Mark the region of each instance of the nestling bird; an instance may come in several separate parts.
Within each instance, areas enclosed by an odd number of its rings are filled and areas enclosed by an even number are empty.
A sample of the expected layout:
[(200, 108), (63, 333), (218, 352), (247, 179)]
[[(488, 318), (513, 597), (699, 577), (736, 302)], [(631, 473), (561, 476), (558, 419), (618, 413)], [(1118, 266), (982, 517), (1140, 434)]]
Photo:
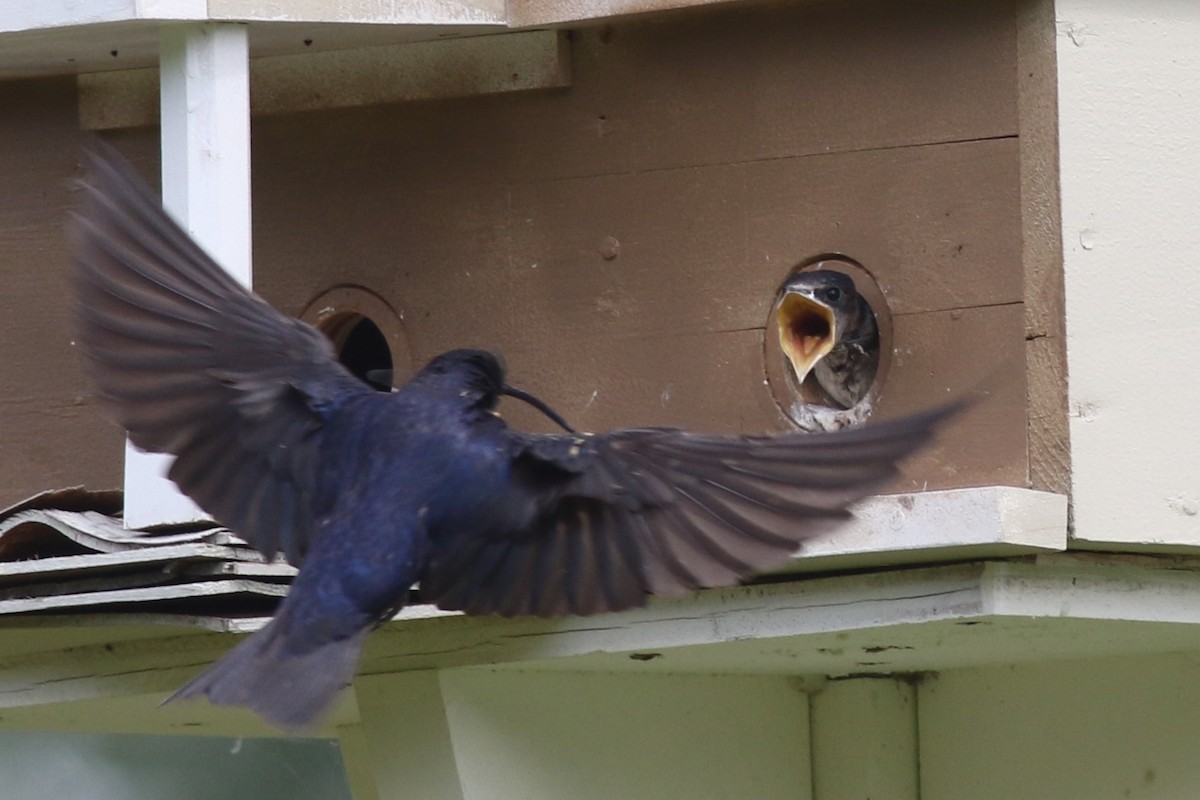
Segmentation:
[(789, 362), (799, 386), (811, 371), (817, 384), (833, 404), (843, 409), (852, 408), (864, 398), (874, 380), (879, 361), (879, 333), (874, 314), (866, 300), (859, 294), (852, 279), (841, 272), (820, 269), (793, 273), (783, 285), (775, 310), (781, 350)]
[(176, 456), (168, 475), (198, 505), (270, 558), (281, 552), (300, 571), (271, 622), (169, 698), (207, 697), (213, 703), (247, 706), (286, 730), (311, 727), (353, 675), (365, 638), (398, 609), (417, 580), (422, 600), (474, 615), (584, 615), (642, 606), (649, 595), (678, 595), (700, 587), (723, 586), (786, 562), (806, 540), (831, 531), (850, 517), (846, 506), (888, 485), (899, 461), (925, 443), (956, 406), (836, 434), (721, 437), (669, 429), (622, 429), (594, 435), (526, 433), (509, 429), (494, 411), (502, 395), (524, 395), (506, 384), (501, 362), (487, 351), (457, 350), (436, 357), (395, 393), (376, 392), (343, 369), (320, 331), (280, 313), (232, 279), (165, 214), (158, 200), (116, 153), (98, 143), (86, 155), (88, 174), (79, 184), (83, 202), (71, 225), (79, 337), (100, 393), (135, 446)]

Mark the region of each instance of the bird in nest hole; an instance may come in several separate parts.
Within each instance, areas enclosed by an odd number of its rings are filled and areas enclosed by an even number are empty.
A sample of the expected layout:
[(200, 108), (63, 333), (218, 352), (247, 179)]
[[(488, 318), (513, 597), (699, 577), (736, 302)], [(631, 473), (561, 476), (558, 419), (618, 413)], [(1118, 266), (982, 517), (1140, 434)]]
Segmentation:
[[(377, 392), (339, 365), (328, 339), (313, 327), (280, 313), (235, 281), (179, 227), (116, 151), (98, 142), (87, 151), (81, 203), (70, 225), (79, 340), (100, 395), (137, 448), (174, 455), (168, 475), (197, 505), (271, 559), (281, 552), (299, 571), (272, 620), (167, 700), (204, 697), (214, 704), (246, 706), (287, 731), (310, 730), (352, 677), (369, 631), (395, 614), (418, 581), (420, 601), (471, 614), (554, 616), (595, 614), (642, 606), (650, 595), (677, 596), (699, 588), (725, 586), (787, 562), (807, 540), (833, 531), (849, 519), (848, 505), (885, 487), (897, 473), (897, 463), (929, 441), (939, 425), (962, 403), (883, 423), (834, 433), (728, 437), (663, 428), (624, 429), (578, 434), (540, 400), (509, 385), (499, 358), (481, 350), (456, 350), (437, 356), (396, 392)], [(559, 435), (512, 430), (494, 411), (503, 395), (529, 401), (567, 430)]]
[(819, 269), (795, 273), (784, 283), (776, 306), (777, 322), (781, 348), (791, 367), (797, 384), (803, 383), (810, 371), (821, 389), (837, 408), (850, 409), (865, 397), (876, 374), (879, 358), (879, 332), (874, 314), (867, 302), (857, 290), (851, 277), (838, 271)]

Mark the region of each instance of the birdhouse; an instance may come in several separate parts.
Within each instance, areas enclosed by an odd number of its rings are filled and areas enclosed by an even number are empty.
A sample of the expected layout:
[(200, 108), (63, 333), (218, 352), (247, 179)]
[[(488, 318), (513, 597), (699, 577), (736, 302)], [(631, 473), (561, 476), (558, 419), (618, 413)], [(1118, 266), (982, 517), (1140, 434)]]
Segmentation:
[[(153, 3), (56, 3), (0, 11), (0, 250), (6, 277), (0, 416), (0, 589), (0, 728), (271, 734), (250, 716), (197, 704), (155, 709), (156, 702), (268, 617), (293, 572), (257, 557), (161, 478), (163, 460), (128, 449), (86, 381), (72, 335), (65, 230), (82, 143), (99, 136), (130, 160), (198, 243), (276, 308), (319, 327), (352, 372), (384, 389), (449, 348), (479, 347), (503, 353), (511, 383), (544, 399), (581, 431), (658, 425), (746, 435), (865, 426), (967, 397), (974, 401), (845, 527), (805, 548), (782, 573), (605, 617), (543, 620), (462, 617), (417, 603), (373, 635), (356, 681), (322, 734), (340, 739), (356, 797), (797, 796), (983, 797), (1066, 796), (1098, 774), (1108, 787), (1173, 775), (1194, 792), (1188, 757), (1157, 745), (1187, 738), (1200, 626), (1200, 576), (1190, 558), (1200, 545), (1197, 356), (1186, 347), (1194, 273), (1198, 102), (1190, 69), (1200, 15), (1163, 0), (1121, 9), (1068, 0), (795, 3), (518, 0), (420, 4), (216, 0), (167, 15)], [(1094, 730), (1122, 727), (1131, 708), (1150, 721), (1142, 744), (1089, 739)], [(540, 415), (510, 403), (499, 410), (513, 427), (550, 430)], [(1050, 744), (1062, 758), (1019, 776), (1009, 770)], [(169, 542), (127, 532), (168, 524)], [(56, 492), (75, 485), (124, 493)]]

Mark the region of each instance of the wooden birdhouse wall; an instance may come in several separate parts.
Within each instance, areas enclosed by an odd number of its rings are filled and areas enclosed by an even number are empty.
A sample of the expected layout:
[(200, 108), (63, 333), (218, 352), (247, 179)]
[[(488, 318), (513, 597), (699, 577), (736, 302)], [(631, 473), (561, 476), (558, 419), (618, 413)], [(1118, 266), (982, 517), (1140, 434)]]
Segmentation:
[[(399, 365), (418, 365), (448, 347), (484, 346), (504, 353), (513, 383), (539, 394), (582, 429), (658, 425), (759, 433), (790, 428), (765, 381), (764, 333), (775, 290), (792, 265), (815, 254), (840, 251), (864, 265), (886, 295), (895, 328), (891, 364), (876, 414), (882, 417), (924, 408), (983, 386), (990, 399), (954, 424), (937, 447), (910, 465), (903, 490), (989, 485), (1028, 486), (1030, 478), (1022, 203), (1022, 144), (1018, 105), (1018, 20), (1006, 1), (741, 5), (592, 25), (569, 33), (570, 87), (561, 89), (255, 117), (253, 130), (254, 282), (258, 291), (288, 313), (300, 314), (332, 286), (359, 285), (378, 295), (403, 318)], [(93, 482), (118, 486), (119, 438), (87, 405), (72, 446), (89, 453), (84, 460), (59, 455), (53, 483)], [(55, 210), (36, 214), (44, 227), (60, 218), (73, 131), (65, 116), (72, 98), (64, 85), (60, 127), (40, 144), (54, 168), (22, 167), (42, 198), (52, 185)], [(61, 365), (72, 397), (86, 393), (71, 351), (31, 345), (27, 386), (43, 385), (48, 356)], [(158, 165), (157, 128), (106, 133), (153, 181)], [(22, 278), (63, 282), (64, 245), (53, 235), (44, 270), (22, 269)], [(59, 418), (40, 408), (27, 435), (44, 442)], [(33, 490), (10, 465), (0, 480), (6, 497)], [(505, 409), (519, 424), (544, 425), (523, 409)], [(1036, 368), (1049, 373), (1062, 367), (1052, 359)], [(62, 329), (65, 302), (54, 310)]]
[(71, 203), (69, 184), (78, 159), (79, 143), (75, 81), (69, 78), (0, 83), (0, 294), (0, 483), (0, 507), (48, 488), (84, 484), (107, 488), (120, 487), (123, 434), (102, 416), (72, 344), (71, 312), (67, 265), (69, 256), (63, 230)]
[[(254, 130), (255, 287), (271, 301), (297, 315), (320, 293), (339, 284), (360, 285), (378, 294), (398, 311), (416, 365), (448, 347), (474, 345), (502, 350), (514, 382), (541, 395), (585, 430), (643, 424), (754, 432), (787, 428), (766, 384), (762, 337), (775, 290), (791, 266), (814, 254), (841, 251), (872, 272), (888, 299), (895, 324), (893, 361), (878, 413), (883, 416), (927, 407), (985, 384), (993, 398), (947, 433), (940, 447), (911, 466), (906, 489), (1028, 484), (1016, 23), (1008, 2), (738, 7), (584, 28), (570, 35), (571, 87), (560, 90), (258, 118)], [(153, 130), (122, 137), (149, 165), (155, 162)]]

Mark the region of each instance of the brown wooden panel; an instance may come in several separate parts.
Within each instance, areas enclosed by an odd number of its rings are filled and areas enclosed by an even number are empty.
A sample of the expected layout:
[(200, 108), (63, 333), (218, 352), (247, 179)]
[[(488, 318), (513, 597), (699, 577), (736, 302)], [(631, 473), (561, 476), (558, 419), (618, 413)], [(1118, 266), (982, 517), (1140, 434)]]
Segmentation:
[[(765, 381), (761, 329), (682, 336), (597, 337), (584, 341), (552, 336), (535, 349), (506, 351), (511, 381), (540, 395), (582, 430), (648, 425), (663, 425), (715, 431), (759, 433), (792, 429), (774, 404)], [(937, 445), (910, 463), (895, 490), (939, 489), (981, 485), (1027, 485), (1025, 394), (1021, 304), (899, 316), (895, 321), (895, 351), (887, 383), (876, 410), (878, 420), (920, 410), (984, 387), (988, 394), (977, 407), (949, 425)], [(543, 430), (554, 429), (518, 404), (509, 403), (503, 412), (515, 425)]]
[(781, 160), (769, 163), (692, 168), (507, 186), (443, 184), (397, 188), (377, 180), (346, 185), (331, 171), (310, 178), (304, 191), (282, 191), (284, 171), (262, 169), (256, 174), (257, 287), (293, 312), (330, 284), (357, 283), (373, 287), (402, 311), (418, 360), (451, 346), (480, 343), (505, 349), (531, 349), (547, 337), (587, 340), (599, 336), (664, 336), (762, 327), (777, 285), (792, 264), (813, 253), (838, 249), (859, 259), (876, 274), (896, 313), (1018, 302), (1021, 298), (1017, 147), (1011, 139)]
[(915, 411), (970, 392), (987, 392), (976, 407), (952, 422), (934, 447), (913, 459), (904, 472), (908, 480), (897, 488), (911, 490), (989, 485), (1028, 486), (1028, 474), (1025, 371), (1022, 304), (1010, 304), (893, 317), (894, 347), (888, 381), (878, 403), (879, 419)]
[[(527, 98), (492, 132), (506, 149), (518, 156), (513, 165), (521, 176), (568, 176), (758, 159), (1016, 134), (1017, 125), (1015, 91), (1015, 37), (1010, 3), (897, 3), (885, 1), (797, 4), (742, 5), (628, 20), (574, 32), (573, 88), (562, 99), (547, 95)], [(547, 116), (541, 109), (554, 106), (562, 112)], [(963, 102), (967, 98), (985, 98), (990, 102)]]
[(71, 341), (70, 304), (67, 281), (67, 252), (62, 231), (70, 201), (69, 181), (76, 167), (79, 142), (76, 130), (76, 102), (73, 79), (0, 83), (0, 252), (4, 314), (0, 314), (0, 507), (46, 488), (83, 484), (99, 489), (120, 486), (121, 433), (98, 413)]
[(84, 485), (91, 489), (121, 489), (124, 436), (120, 429), (106, 419), (94, 399), (63, 398), (57, 395), (46, 393), (21, 402), (0, 401), (0, 487), (0, 502), (7, 504), (50, 488)]
[(863, 264), (883, 289), (894, 314), (1019, 302), (1022, 298), (1018, 142), (1006, 139), (771, 161), (747, 167), (747, 192), (749, 274), (779, 281), (789, 267), (805, 257), (825, 252), (843, 252)]
[[(917, 463), (910, 485), (929, 488), (996, 483), (1026, 485), (1025, 411), (1005, 398), (1024, 389), (1019, 149), (1016, 141), (1013, 6), (998, 2), (869, 3), (742, 7), (624, 22), (575, 34), (572, 89), (525, 96), (491, 97), (259, 119), (254, 130), (255, 282), (265, 297), (293, 314), (336, 283), (365, 284), (400, 312), (417, 362), (455, 346), (484, 346), (505, 352), (514, 382), (539, 394), (583, 428), (660, 424), (752, 433), (786, 428), (764, 382), (762, 331), (774, 290), (792, 263), (818, 252), (838, 249), (862, 261), (882, 283), (894, 311), (897, 354), (880, 414), (925, 407), (998, 371), (1003, 398), (955, 425), (934, 457)], [(123, 133), (122, 146), (153, 172), (154, 131)], [(518, 405), (505, 413), (546, 427)]]
[(305, 135), (288, 143), (293, 169), (345, 168), (350, 181), (388, 178), (400, 187), (425, 182), (505, 182), (572, 177), (1013, 135), (1017, 133), (1015, 33), (1011, 2), (939, 0), (899, 3), (887, 0), (808, 5), (732, 6), (630, 20), (572, 31), (572, 87), (559, 91), (430, 102), (259, 119), (255, 135), (289, 137), (304, 128)]
[[(763, 383), (761, 329), (685, 336), (598, 338), (582, 342), (553, 337), (534, 350), (505, 351), (511, 381), (540, 395), (580, 429), (597, 431), (618, 427), (665, 426), (724, 432), (764, 432), (783, 429), (782, 419)], [(554, 428), (511, 401), (503, 412), (516, 425), (550, 431)]]
[(511, 190), (511, 254), (507, 266), (513, 287), (511, 313), (522, 315), (526, 334), (587, 338), (615, 330), (661, 335), (692, 331), (739, 330), (763, 325), (777, 286), (792, 265), (817, 252), (838, 251), (854, 256), (874, 272), (896, 313), (1012, 303), (1022, 300), (1016, 141), (996, 141), (784, 159), (763, 163), (660, 171), (514, 186)]
[(597, 336), (671, 337), (687, 333), (738, 330), (762, 326), (781, 274), (762, 277), (747, 274), (745, 165), (683, 169), (532, 184), (512, 187), (511, 262), (520, 300), (535, 316), (536, 338), (551, 334), (585, 341)]

